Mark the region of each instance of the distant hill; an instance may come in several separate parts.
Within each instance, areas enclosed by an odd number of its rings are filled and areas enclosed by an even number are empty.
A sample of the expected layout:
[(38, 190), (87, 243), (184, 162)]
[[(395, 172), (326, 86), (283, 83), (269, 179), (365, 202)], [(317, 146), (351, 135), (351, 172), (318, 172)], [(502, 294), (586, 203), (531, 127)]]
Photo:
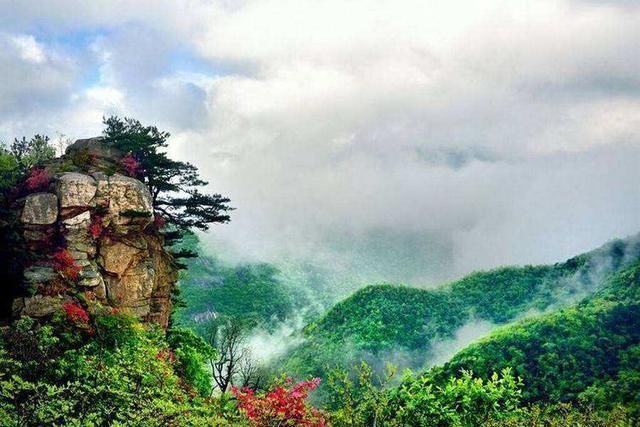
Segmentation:
[[(366, 287), (336, 305), (319, 320), (308, 325), (304, 331), (305, 342), (278, 365), (284, 371), (300, 376), (321, 375), (331, 366), (351, 366), (361, 359), (370, 360), (374, 365), (388, 361), (412, 368), (423, 368), (442, 359), (443, 348), (453, 352), (488, 332), (493, 327), (510, 323), (524, 317), (551, 311), (573, 304), (598, 290), (606, 278), (633, 263), (640, 255), (640, 236), (613, 241), (595, 250), (554, 265), (540, 266), (507, 267), (485, 272), (474, 273), (459, 280), (431, 290), (424, 290), (402, 286), (380, 285)], [(463, 337), (458, 336), (460, 331), (465, 332)]]
[(489, 336), (463, 350), (441, 368), (436, 368), (427, 374), (444, 382), (452, 375), (459, 375), (462, 369), (472, 370), (481, 377), (507, 366), (514, 368), (514, 373), (522, 378), (525, 385), (523, 396), (527, 402), (562, 402), (583, 401), (600, 408), (609, 408), (616, 404), (623, 404), (640, 416), (640, 261), (635, 261), (632, 265), (612, 276), (600, 290), (577, 305), (498, 329)]
[(280, 280), (279, 271), (275, 266), (267, 263), (258, 263), (230, 266), (203, 252), (196, 235), (191, 234), (186, 237), (181, 244), (183, 248), (192, 250), (201, 254), (199, 257), (185, 261), (188, 269), (181, 277), (179, 283), (180, 297), (186, 305), (178, 310), (174, 316), (178, 323), (198, 329), (212, 317), (221, 316), (241, 317), (253, 323), (268, 327), (293, 315), (294, 311), (301, 308), (304, 304), (302, 297)]

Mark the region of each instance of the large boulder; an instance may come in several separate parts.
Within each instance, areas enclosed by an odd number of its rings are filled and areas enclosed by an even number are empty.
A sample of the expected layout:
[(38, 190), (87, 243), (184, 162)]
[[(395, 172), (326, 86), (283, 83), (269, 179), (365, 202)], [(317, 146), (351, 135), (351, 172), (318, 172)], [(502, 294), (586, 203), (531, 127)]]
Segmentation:
[(119, 174), (108, 176), (102, 173), (93, 174), (97, 181), (98, 189), (96, 196), (96, 203), (107, 208), (109, 217), (114, 224), (119, 225), (124, 225), (135, 224), (144, 227), (153, 221), (153, 208), (151, 195), (147, 187), (139, 180)]
[(21, 218), (23, 223), (31, 225), (49, 225), (56, 222), (58, 215), (58, 199), (55, 194), (47, 193), (37, 193), (26, 196), (24, 207), (22, 211)]
[(61, 208), (82, 207), (87, 207), (91, 206), (97, 189), (97, 184), (94, 178), (88, 175), (74, 172), (68, 172), (61, 176), (57, 182), (57, 192)]
[(63, 303), (64, 301), (62, 297), (58, 296), (54, 296), (34, 295), (35, 296), (23, 298), (14, 301), (14, 311), (16, 307), (21, 306), (20, 311), (22, 315), (38, 318), (52, 315), (62, 310)]
[(100, 247), (98, 258), (98, 264), (107, 272), (115, 275), (119, 277), (123, 275), (141, 256), (147, 255), (138, 248), (131, 246), (119, 241), (105, 241)]
[(104, 138), (100, 137), (93, 137), (95, 138), (79, 139), (67, 147), (65, 153), (65, 157), (70, 158), (76, 158), (80, 156), (93, 160), (97, 158), (102, 158), (112, 160), (117, 159), (120, 154), (112, 147), (104, 143)]

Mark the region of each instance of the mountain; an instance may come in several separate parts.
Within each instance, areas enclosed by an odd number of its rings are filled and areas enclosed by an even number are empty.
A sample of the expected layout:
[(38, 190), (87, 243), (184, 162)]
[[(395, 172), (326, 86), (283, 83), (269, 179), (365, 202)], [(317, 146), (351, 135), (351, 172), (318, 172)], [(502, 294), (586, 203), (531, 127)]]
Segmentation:
[(633, 409), (640, 416), (640, 261), (636, 261), (629, 267), (613, 275), (601, 289), (575, 306), (503, 327), (458, 353), (441, 368), (437, 368), (427, 375), (443, 380), (453, 375), (458, 375), (463, 369), (470, 370), (482, 377), (505, 367), (511, 367), (516, 375), (524, 380), (523, 398), (527, 402), (558, 402), (585, 401), (598, 407), (611, 407), (616, 404), (622, 404)]
[(423, 368), (440, 361), (480, 336), (485, 335), (493, 328), (532, 315), (555, 310), (574, 303), (598, 290), (606, 277), (628, 266), (640, 256), (640, 235), (613, 241), (595, 250), (553, 265), (541, 266), (507, 267), (485, 272), (474, 273), (457, 281), (429, 290), (390, 285), (377, 285), (364, 288), (336, 305), (319, 320), (308, 325), (304, 330), (304, 342), (281, 362), (281, 370), (298, 375), (324, 375), (329, 366), (352, 366), (362, 358), (381, 368), (384, 362), (392, 362), (406, 367)]
[(573, 306), (521, 320), (497, 329), (488, 336), (462, 350), (443, 366), (436, 366), (417, 376), (405, 372), (399, 384), (387, 388), (376, 386), (372, 381), (371, 371), (365, 365), (354, 379), (342, 371), (332, 372), (330, 382), (334, 418), (344, 425), (365, 426), (374, 424), (388, 426), (457, 426), (478, 425), (501, 426), (637, 426), (640, 415), (640, 259), (604, 279), (597, 291)]
[(297, 288), (293, 288), (283, 279), (280, 271), (275, 265), (267, 263), (249, 263), (230, 265), (205, 252), (196, 235), (190, 233), (182, 240), (180, 248), (190, 250), (200, 254), (197, 258), (186, 260), (187, 269), (181, 276), (179, 282), (179, 299), (183, 301), (182, 307), (174, 313), (175, 319), (179, 324), (202, 330), (210, 319), (222, 316), (241, 318), (248, 321), (255, 326), (259, 325), (267, 329), (294, 316), (306, 305), (307, 301), (304, 294)]

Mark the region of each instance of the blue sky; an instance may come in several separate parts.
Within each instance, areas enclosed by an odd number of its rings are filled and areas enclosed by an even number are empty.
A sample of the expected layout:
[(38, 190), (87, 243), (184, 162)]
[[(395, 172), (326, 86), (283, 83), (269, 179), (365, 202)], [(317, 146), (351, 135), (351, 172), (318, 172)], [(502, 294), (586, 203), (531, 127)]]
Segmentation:
[(640, 157), (640, 7), (629, 1), (554, 0), (525, 1), (405, 0), (267, 0), (19, 1), (0, 0), (0, 137), (3, 141), (37, 132), (74, 139), (99, 134), (105, 113), (132, 116), (172, 132), (171, 154), (199, 165), (214, 190), (229, 195), (237, 208), (231, 225), (217, 228), (208, 238), (228, 257), (267, 260), (305, 260), (363, 273), (367, 278), (431, 283), (476, 269), (506, 264), (557, 261), (605, 241), (640, 231), (637, 161)]

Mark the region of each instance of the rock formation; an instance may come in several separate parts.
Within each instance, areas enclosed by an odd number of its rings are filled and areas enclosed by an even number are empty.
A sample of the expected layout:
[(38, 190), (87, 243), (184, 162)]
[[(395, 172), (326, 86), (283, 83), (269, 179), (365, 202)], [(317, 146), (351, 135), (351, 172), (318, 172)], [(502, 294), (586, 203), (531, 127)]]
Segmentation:
[(131, 311), (143, 320), (167, 326), (171, 305), (171, 293), (177, 279), (177, 271), (173, 258), (164, 248), (164, 241), (154, 220), (152, 197), (144, 183), (126, 174), (121, 162), (122, 155), (106, 145), (101, 138), (78, 141), (69, 147), (64, 156), (52, 161), (24, 184), (23, 194), (15, 201), (14, 208), (22, 226), (20, 244), (30, 256), (22, 274), (21, 293), (14, 298), (12, 309), (14, 316), (25, 315), (36, 317), (49, 316), (61, 310), (64, 302), (79, 301), (88, 306), (107, 306)]

